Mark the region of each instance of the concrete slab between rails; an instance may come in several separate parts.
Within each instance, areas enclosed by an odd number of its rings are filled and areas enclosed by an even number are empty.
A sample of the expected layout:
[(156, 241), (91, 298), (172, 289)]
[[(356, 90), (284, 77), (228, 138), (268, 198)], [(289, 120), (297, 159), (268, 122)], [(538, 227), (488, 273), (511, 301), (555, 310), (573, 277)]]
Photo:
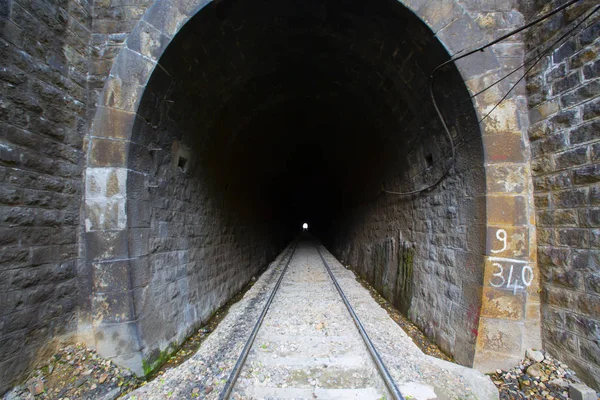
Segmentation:
[[(498, 392), (489, 378), (478, 371), (431, 357), (424, 354), (376, 302), (355, 278), (353, 273), (345, 268), (328, 252), (321, 247), (322, 252), (386, 364), (402, 393), (408, 398), (415, 400), (460, 398), (465, 399), (498, 399)], [(239, 302), (233, 305), (224, 319), (202, 344), (194, 356), (178, 367), (167, 371), (159, 378), (130, 394), (127, 398), (143, 399), (184, 398), (199, 397), (209, 399), (216, 399), (221, 391), (284, 265), (286, 251), (284, 250)], [(318, 398), (369, 398), (369, 393), (364, 392), (323, 389)], [(266, 390), (269, 398), (290, 398), (284, 388), (267, 388), (259, 389)], [(302, 393), (291, 393), (293, 398), (303, 398)], [(258, 398), (262, 398), (261, 393), (254, 393)]]

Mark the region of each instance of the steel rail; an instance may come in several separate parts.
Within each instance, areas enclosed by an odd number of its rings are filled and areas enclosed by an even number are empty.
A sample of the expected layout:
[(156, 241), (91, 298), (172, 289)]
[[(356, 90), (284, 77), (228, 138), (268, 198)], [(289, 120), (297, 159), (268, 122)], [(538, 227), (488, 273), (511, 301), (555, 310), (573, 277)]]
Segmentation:
[(355, 312), (345, 295), (333, 273), (330, 267), (323, 256), (317, 244), (314, 245), (318, 253), (337, 290), (353, 320), (376, 366), (393, 398), (397, 400), (405, 400), (394, 381), (380, 356)]
[(296, 242), (292, 244), (290, 255), (285, 266), (262, 311), (236, 363), (236, 364), (231, 372), (223, 390), (219, 396), (219, 400), (225, 400), (229, 399), (230, 395), (241, 372), (243, 366), (251, 349), (255, 339), (264, 319), (279, 287), (296, 250), (298, 239)]

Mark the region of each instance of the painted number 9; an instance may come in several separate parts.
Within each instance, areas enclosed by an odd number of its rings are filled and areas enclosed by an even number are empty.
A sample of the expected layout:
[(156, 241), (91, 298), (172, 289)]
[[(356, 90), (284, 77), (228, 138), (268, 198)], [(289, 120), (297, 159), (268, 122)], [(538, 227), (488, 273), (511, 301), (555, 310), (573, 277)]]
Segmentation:
[(492, 253), (499, 253), (505, 251), (507, 247), (507, 232), (503, 229), (499, 229), (496, 233), (496, 238), (502, 242), (503, 244), (502, 248), (498, 250), (491, 250)]

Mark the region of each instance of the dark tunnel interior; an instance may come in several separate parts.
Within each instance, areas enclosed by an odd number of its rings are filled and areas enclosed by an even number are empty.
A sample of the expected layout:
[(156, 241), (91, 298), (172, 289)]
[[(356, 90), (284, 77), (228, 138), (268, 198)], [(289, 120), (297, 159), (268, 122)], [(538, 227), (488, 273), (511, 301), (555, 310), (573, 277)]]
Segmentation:
[[(436, 66), (450, 58), (431, 30), (413, 13), (394, 0), (360, 1), (226, 0), (210, 3), (184, 26), (164, 52), (144, 91), (130, 147), (130, 198), (136, 198), (136, 182), (145, 179), (149, 195), (139, 197), (151, 212), (151, 266), (170, 256), (185, 270), (187, 302), (195, 307), (192, 317), (182, 317), (165, 336), (171, 337), (202, 319), (225, 301), (300, 231), (303, 221), (338, 256), (365, 266), (364, 276), (378, 287), (379, 277), (368, 271), (375, 259), (372, 247), (391, 239), (397, 248), (415, 248), (414, 288), (426, 277), (431, 248), (464, 246), (469, 229), (483, 230), (482, 210), (474, 202), (463, 199), (480, 195), (484, 189), (482, 146), (473, 105), (461, 77), (454, 65), (441, 69), (434, 92), (457, 145), (457, 156), (452, 175), (436, 189), (422, 195), (399, 197), (382, 193), (382, 186), (395, 191), (411, 191), (433, 183), (447, 168), (450, 146), (429, 95), (429, 75)], [(398, 295), (388, 293), (405, 312), (410, 312), (413, 293)], [(164, 276), (155, 272), (150, 285), (161, 287)], [(482, 243), (470, 244), (470, 252), (483, 255)], [(428, 316), (420, 325), (432, 335), (437, 335), (435, 326), (427, 327)], [(440, 208), (439, 196), (460, 212)], [(452, 235), (442, 243), (436, 237), (437, 232)], [(154, 299), (142, 314), (162, 301)], [(163, 316), (161, 320), (178, 321), (176, 316)], [(439, 285), (451, 285), (441, 276)], [(157, 324), (154, 316), (146, 324)]]
[[(281, 224), (289, 239), (305, 220), (320, 234), (331, 231), (331, 224), (348, 209), (378, 197), (385, 179), (406, 175), (408, 156), (416, 146), (425, 146), (429, 153), (421, 155), (427, 163), (444, 162), (450, 146), (444, 136), (422, 130), (441, 130), (429, 96), (428, 77), (433, 68), (448, 58), (442, 46), (411, 12), (392, 0), (365, 3), (350, 0), (319, 2), (228, 1), (210, 4), (182, 29), (166, 51), (146, 90), (156, 94), (151, 100), (155, 107), (162, 95), (164, 114), (155, 114), (154, 107), (144, 103), (140, 110), (153, 114), (148, 118), (159, 126), (168, 120), (175, 137), (182, 137), (202, 165), (213, 174), (214, 184), (231, 206)], [(444, 86), (436, 91), (441, 102), (450, 94), (463, 86), (458, 71), (449, 69), (438, 79)]]

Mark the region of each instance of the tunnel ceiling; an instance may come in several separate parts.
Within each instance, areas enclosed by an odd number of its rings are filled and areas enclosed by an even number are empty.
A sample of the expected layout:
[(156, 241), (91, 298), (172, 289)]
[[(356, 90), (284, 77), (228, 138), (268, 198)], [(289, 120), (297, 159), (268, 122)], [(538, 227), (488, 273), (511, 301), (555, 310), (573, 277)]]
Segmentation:
[[(303, 219), (323, 228), (349, 207), (365, 204), (380, 195), (380, 186), (386, 179), (401, 176), (408, 178), (412, 173), (408, 155), (417, 146), (426, 147), (431, 154), (422, 154), (442, 163), (448, 150), (429, 97), (428, 75), (435, 66), (449, 58), (428, 28), (408, 10), (394, 0), (362, 2), (347, 0), (318, 2), (314, 1), (225, 0), (209, 4), (182, 29), (166, 50), (146, 89), (138, 113), (155, 127), (156, 141), (176, 139), (192, 150), (195, 160), (192, 174), (203, 174), (222, 195), (222, 199), (242, 212), (282, 221), (296, 227)], [(440, 78), (438, 94), (446, 114), (456, 113), (458, 99), (469, 99), (458, 72), (450, 67)]]

